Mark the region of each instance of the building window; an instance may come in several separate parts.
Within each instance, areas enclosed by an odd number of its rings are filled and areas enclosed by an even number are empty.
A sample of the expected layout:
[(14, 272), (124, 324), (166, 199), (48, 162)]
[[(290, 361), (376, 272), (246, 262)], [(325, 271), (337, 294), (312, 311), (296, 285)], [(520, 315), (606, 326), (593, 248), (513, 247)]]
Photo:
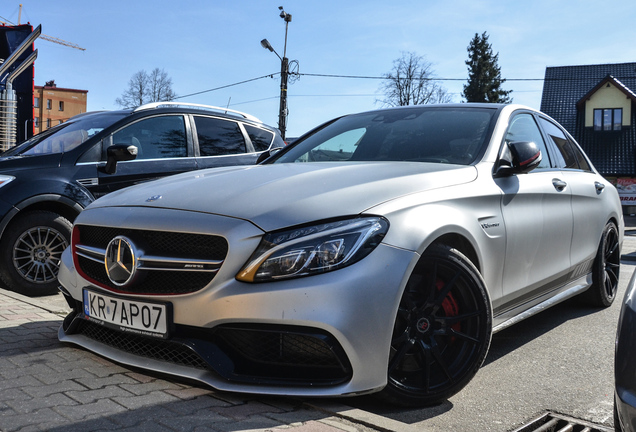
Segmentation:
[(46, 108), (50, 110), (52, 107), (52, 101), (51, 99), (47, 99), (47, 106)]
[(622, 108), (618, 108), (616, 109), (594, 109), (594, 131), (620, 131), (622, 127)]
[(63, 101), (59, 101), (59, 111), (64, 111), (64, 103)]
[(35, 108), (39, 108), (40, 106), (40, 98), (38, 97), (34, 97), (34, 106)]
[(39, 119), (40, 118), (36, 117), (34, 119), (34, 126), (35, 128), (39, 128), (40, 124), (39, 126)]
[(47, 129), (51, 127), (51, 120), (49, 117), (46, 121), (46, 125)]

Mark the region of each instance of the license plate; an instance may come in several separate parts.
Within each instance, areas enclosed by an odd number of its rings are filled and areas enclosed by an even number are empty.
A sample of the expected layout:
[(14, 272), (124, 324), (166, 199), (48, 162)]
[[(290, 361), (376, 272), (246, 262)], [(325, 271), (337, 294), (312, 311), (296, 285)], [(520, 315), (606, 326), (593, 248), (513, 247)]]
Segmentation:
[(168, 309), (167, 304), (146, 302), (115, 297), (84, 289), (83, 296), (84, 315), (91, 321), (120, 331), (147, 336), (163, 338), (168, 338)]

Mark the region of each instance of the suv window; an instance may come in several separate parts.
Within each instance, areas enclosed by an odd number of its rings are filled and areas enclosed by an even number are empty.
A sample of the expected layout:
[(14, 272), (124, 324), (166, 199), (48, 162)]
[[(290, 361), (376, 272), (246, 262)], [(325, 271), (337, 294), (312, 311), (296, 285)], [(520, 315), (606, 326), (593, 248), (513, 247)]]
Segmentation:
[(551, 122), (541, 117), (539, 121), (544, 130), (558, 149), (561, 156), (557, 162), (560, 168), (582, 169), (590, 171), (591, 169), (582, 153), (577, 146), (570, 142), (563, 131), (557, 126)]
[(511, 121), (505, 139), (506, 144), (513, 142), (534, 142), (542, 153), (542, 159), (538, 168), (551, 168), (549, 154), (544, 140), (533, 116), (530, 114), (523, 113), (515, 116)]
[(148, 118), (138, 121), (124, 128), (113, 134), (112, 139), (112, 144), (120, 144), (135, 145), (138, 149), (137, 159), (175, 158), (187, 156), (187, 144), (184, 117), (180, 115), (170, 115), (168, 116), (160, 116)]
[(273, 140), (274, 135), (272, 132), (246, 124), (243, 124), (248, 134), (253, 145), (255, 151), (259, 152), (268, 150)]
[(216, 156), (246, 153), (246, 146), (243, 134), (236, 122), (209, 117), (195, 116), (194, 119), (197, 131), (200, 153), (201, 156)]

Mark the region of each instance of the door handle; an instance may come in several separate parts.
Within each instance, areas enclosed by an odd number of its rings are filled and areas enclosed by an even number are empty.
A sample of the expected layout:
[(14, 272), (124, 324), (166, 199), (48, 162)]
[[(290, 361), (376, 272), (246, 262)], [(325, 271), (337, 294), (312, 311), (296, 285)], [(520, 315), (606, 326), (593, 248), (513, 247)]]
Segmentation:
[(562, 191), (566, 188), (567, 184), (565, 181), (555, 178), (552, 181), (553, 185), (557, 191)]
[(605, 187), (605, 185), (604, 184), (597, 181), (596, 183), (595, 181), (595, 186), (597, 193), (598, 194), (602, 193)]

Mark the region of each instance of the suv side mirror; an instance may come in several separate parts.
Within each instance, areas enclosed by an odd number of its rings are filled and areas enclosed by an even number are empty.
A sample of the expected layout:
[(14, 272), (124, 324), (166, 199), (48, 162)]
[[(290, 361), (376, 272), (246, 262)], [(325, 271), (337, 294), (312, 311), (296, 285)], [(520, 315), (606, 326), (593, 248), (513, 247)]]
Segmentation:
[(116, 166), (118, 161), (125, 161), (134, 160), (137, 156), (138, 152), (138, 148), (133, 145), (121, 144), (116, 144), (107, 148), (107, 162), (105, 167), (104, 172), (108, 174), (114, 174), (116, 171)]
[(505, 176), (517, 174), (523, 174), (528, 173), (540, 165), (542, 158), (542, 154), (537, 145), (533, 142), (512, 142), (507, 144), (506, 148), (500, 158), (495, 174), (498, 176)]
[(276, 147), (265, 151), (259, 155), (255, 163), (255, 164), (259, 164), (282, 149), (284, 147)]

